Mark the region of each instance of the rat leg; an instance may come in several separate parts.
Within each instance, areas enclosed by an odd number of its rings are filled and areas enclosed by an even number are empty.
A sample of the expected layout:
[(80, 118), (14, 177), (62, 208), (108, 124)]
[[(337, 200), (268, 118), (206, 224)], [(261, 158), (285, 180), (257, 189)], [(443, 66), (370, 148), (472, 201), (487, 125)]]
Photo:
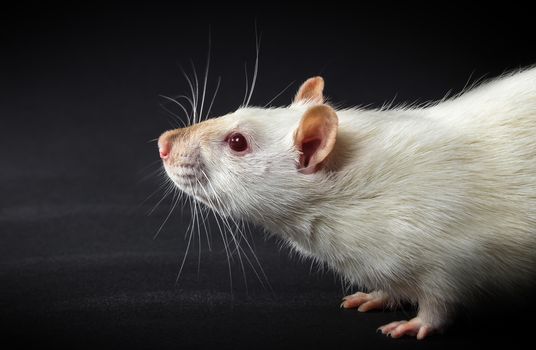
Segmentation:
[(379, 331), (394, 338), (399, 338), (405, 335), (414, 336), (419, 340), (423, 339), (427, 336), (433, 333), (439, 333), (443, 331), (449, 319), (449, 313), (447, 312), (447, 308), (443, 307), (438, 303), (433, 303), (425, 302), (423, 303), (419, 303), (419, 311), (417, 317), (414, 318), (408, 321), (398, 321), (387, 324), (378, 328)]
[(354, 294), (350, 295), (344, 297), (340, 307), (344, 308), (358, 308), (358, 311), (362, 312), (366, 312), (370, 310), (377, 309), (383, 309), (387, 306), (389, 298), (387, 294), (381, 291), (375, 291), (368, 293), (358, 292)]

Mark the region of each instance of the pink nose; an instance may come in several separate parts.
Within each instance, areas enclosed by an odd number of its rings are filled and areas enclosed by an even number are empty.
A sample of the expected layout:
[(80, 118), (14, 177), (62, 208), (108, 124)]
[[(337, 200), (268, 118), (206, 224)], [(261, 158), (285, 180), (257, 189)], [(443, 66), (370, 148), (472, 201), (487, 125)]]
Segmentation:
[(159, 148), (159, 153), (161, 158), (165, 160), (166, 159), (169, 157), (171, 150), (171, 144), (169, 141), (165, 140), (159, 140), (158, 144)]

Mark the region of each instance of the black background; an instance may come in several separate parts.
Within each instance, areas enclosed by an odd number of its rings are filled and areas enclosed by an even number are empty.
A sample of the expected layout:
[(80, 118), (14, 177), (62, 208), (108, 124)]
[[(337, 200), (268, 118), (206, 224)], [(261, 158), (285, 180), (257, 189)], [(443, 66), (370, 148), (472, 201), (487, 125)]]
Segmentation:
[(159, 105), (181, 112), (158, 95), (174, 96), (188, 92), (178, 64), (189, 70), (191, 59), (202, 76), (207, 53), (209, 32), (213, 40), (208, 91), (213, 93), (219, 75), (223, 80), (211, 116), (229, 113), (241, 103), (245, 89), (244, 66), (246, 61), (250, 77), (255, 57), (255, 22), (261, 37), (258, 80), (251, 103), (263, 106), (288, 84), (294, 82), (273, 104), (287, 105), (301, 82), (312, 75), (324, 75), (327, 96), (343, 106), (360, 105), (380, 106), (385, 102), (422, 102), (439, 99), (483, 77), (490, 77), (536, 63), (533, 21), (528, 8), (510, 3), (506, 9), (446, 4), (418, 8), (391, 4), (337, 6), (333, 3), (292, 5), (273, 3), (269, 6), (202, 5), (175, 3), (149, 3), (79, 4), (61, 7), (26, 1), (2, 13), (0, 84), (0, 331), (2, 342), (13, 341), (16, 346), (52, 344), (79, 347), (181, 348), (196, 347), (242, 348), (265, 347), (445, 347), (531, 339), (530, 307), (513, 307), (510, 300), (463, 318), (446, 334), (418, 343), (413, 339), (391, 340), (374, 332), (377, 326), (414, 315), (414, 311), (360, 313), (337, 308), (344, 293), (338, 278), (280, 250), (278, 243), (254, 229), (252, 241), (274, 291), (262, 288), (251, 269), (246, 269), (247, 289), (238, 261), (234, 260), (232, 289), (222, 244), (215, 233), (211, 253), (203, 240), (200, 269), (198, 273), (197, 244), (193, 246), (178, 284), (174, 282), (186, 247), (184, 234), (191, 219), (189, 209), (176, 209), (156, 240), (152, 239), (171, 208), (171, 197), (166, 198), (151, 215), (146, 215), (162, 196), (163, 191), (145, 200), (163, 181), (153, 172), (160, 167), (155, 143), (150, 141), (177, 123)]

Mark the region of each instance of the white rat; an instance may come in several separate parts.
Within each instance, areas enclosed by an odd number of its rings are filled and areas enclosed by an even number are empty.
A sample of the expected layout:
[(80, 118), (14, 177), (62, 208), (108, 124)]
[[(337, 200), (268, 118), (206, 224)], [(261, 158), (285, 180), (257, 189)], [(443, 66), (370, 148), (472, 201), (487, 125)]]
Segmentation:
[(445, 329), (458, 307), (473, 304), (480, 295), (529, 285), (536, 273), (536, 69), (529, 69), (497, 79), (452, 99), (425, 107), (370, 110), (356, 108), (337, 110), (325, 102), (323, 95), (324, 80), (319, 77), (310, 78), (300, 88), (292, 104), (282, 108), (243, 108), (224, 116), (163, 133), (157, 142), (167, 175), (182, 191), (223, 214), (253, 222), (281, 238), (299, 253), (326, 264), (350, 282), (372, 292), (355, 294), (344, 298), (342, 307), (357, 307), (361, 311), (394, 306), (403, 301), (418, 305), (417, 318), (391, 323), (379, 328), (382, 332), (396, 338), (406, 335), (422, 338)]

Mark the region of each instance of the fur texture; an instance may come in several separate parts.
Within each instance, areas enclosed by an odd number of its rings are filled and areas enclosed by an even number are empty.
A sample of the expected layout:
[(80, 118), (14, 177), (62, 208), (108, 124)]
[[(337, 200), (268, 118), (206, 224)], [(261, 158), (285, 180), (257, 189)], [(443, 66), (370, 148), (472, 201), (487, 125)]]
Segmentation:
[[(339, 123), (335, 146), (323, 167), (312, 174), (303, 174), (296, 169), (299, 156), (294, 140), (301, 118), (318, 100), (300, 100), (285, 108), (242, 108), (233, 113), (186, 128), (166, 132), (159, 141), (172, 143), (171, 157), (164, 161), (166, 171), (179, 188), (222, 213), (256, 223), (279, 237), (299, 253), (328, 265), (351, 283), (370, 290), (381, 291), (392, 305), (406, 300), (419, 305), (419, 319), (434, 330), (444, 328), (457, 305), (471, 304), (478, 295), (503, 289), (514, 290), (532, 281), (536, 271), (536, 69), (530, 69), (497, 79), (450, 100), (422, 108), (396, 108), (388, 110), (345, 109), (336, 111)], [(249, 144), (248, 153), (237, 155), (229, 148), (226, 139), (231, 132), (243, 133)]]

